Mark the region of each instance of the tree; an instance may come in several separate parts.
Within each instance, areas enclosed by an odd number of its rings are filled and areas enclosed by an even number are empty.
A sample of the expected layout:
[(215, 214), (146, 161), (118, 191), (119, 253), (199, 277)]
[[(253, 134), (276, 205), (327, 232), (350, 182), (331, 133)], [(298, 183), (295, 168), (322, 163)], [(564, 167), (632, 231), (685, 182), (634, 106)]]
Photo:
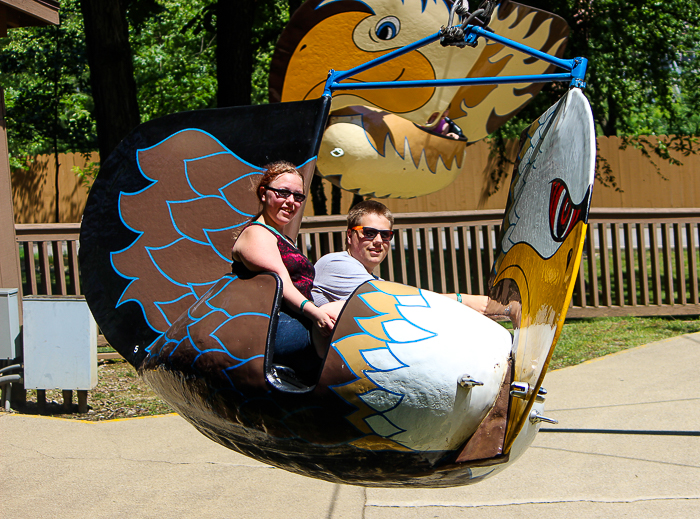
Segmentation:
[[(565, 57), (583, 56), (589, 60), (586, 94), (590, 100), (598, 135), (623, 137), (623, 147), (633, 145), (653, 161), (654, 157), (675, 163), (668, 151), (675, 150), (687, 155), (696, 152), (697, 137), (700, 133), (700, 94), (698, 75), (700, 68), (700, 4), (695, 0), (636, 0), (529, 0), (529, 4), (562, 16), (572, 29)], [(497, 133), (496, 140), (512, 136), (562, 95), (568, 85), (558, 84), (547, 86), (520, 114)], [(598, 180), (614, 182), (608, 165), (599, 158)], [(659, 140), (648, 140), (644, 135), (657, 135)]]
[(258, 103), (267, 101), (266, 97), (254, 96), (253, 89), (254, 77), (259, 83), (263, 77), (266, 84), (269, 67), (269, 62), (274, 44), (288, 18), (287, 2), (283, 0), (264, 0), (233, 2), (226, 0), (218, 0), (216, 7), (217, 27), (217, 61), (218, 107), (252, 104), (254, 100)]
[(84, 19), (86, 44), (94, 104), (94, 112), (97, 128), (100, 159), (103, 163), (124, 136), (140, 122), (129, 37), (125, 0), (79, 0)]
[(140, 27), (132, 20), (132, 45), (134, 49), (134, 63), (139, 101), (143, 120), (185, 109), (268, 103), (267, 78), (269, 74), (269, 65), (276, 41), (289, 18), (288, 2), (284, 0), (248, 0), (240, 2), (218, 2), (214, 0), (194, 0), (185, 4), (174, 0), (158, 0), (163, 10), (143, 22)]
[(282, 31), (289, 21), (291, 16), (303, 0), (264, 0), (256, 3), (255, 19), (253, 29), (253, 53), (254, 65), (252, 79), (252, 104), (263, 104), (269, 102), (268, 85), (269, 69), (276, 43)]
[(131, 28), (130, 40), (133, 51), (134, 73), (142, 122), (176, 112), (215, 107), (217, 89), (215, 51), (216, 47), (215, 14), (211, 0), (193, 0), (185, 3), (175, 0), (161, 0), (157, 11), (134, 12), (135, 3), (128, 11)]
[(67, 0), (62, 3), (60, 26), (18, 28), (0, 43), (0, 81), (5, 89), (10, 146), (13, 155), (12, 166), (22, 166), (19, 157), (59, 151), (87, 151), (94, 148), (96, 141), (95, 123), (91, 115), (92, 106), (85, 46), (81, 36), (83, 27), (76, 0)]
[(61, 21), (59, 26), (22, 28), (15, 29), (1, 44), (0, 61), (0, 80), (5, 90), (9, 148), (11, 152), (10, 165), (15, 168), (25, 166), (27, 158), (42, 154), (54, 154), (56, 166), (55, 175), (56, 221), (59, 221), (58, 208), (59, 193), (58, 189), (59, 153), (70, 152), (87, 152), (93, 150), (96, 144), (96, 131), (84, 43), (82, 36), (83, 27), (76, 0), (65, 0), (61, 7)]
[(217, 103), (219, 107), (242, 105), (249, 105), (251, 100), (251, 79), (253, 69), (252, 48), (252, 28), (255, 11), (255, 2), (250, 1), (234, 2), (226, 0), (218, 0), (216, 6), (217, 41), (216, 54), (218, 89)]

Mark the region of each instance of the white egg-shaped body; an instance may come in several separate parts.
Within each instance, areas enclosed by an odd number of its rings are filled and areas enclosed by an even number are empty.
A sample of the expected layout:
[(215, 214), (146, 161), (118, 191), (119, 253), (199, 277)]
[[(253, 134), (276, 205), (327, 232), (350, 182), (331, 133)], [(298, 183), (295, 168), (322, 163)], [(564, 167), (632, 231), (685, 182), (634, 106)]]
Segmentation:
[[(357, 318), (356, 322), (364, 333), (350, 335), (335, 341), (333, 345), (362, 382), (336, 389), (337, 393), (348, 401), (358, 399), (369, 408), (362, 411), (368, 415), (364, 420), (374, 434), (414, 451), (444, 451), (456, 449), (472, 435), (495, 402), (505, 377), (513, 340), (509, 332), (499, 324), (477, 312), (445, 296), (425, 290), (414, 289), (414, 294), (398, 295), (391, 290), (404, 285), (383, 282), (370, 282), (379, 290), (360, 295), (362, 301), (379, 315), (372, 317)], [(463, 383), (469, 379), (482, 385)], [(349, 359), (359, 359), (355, 364)]]

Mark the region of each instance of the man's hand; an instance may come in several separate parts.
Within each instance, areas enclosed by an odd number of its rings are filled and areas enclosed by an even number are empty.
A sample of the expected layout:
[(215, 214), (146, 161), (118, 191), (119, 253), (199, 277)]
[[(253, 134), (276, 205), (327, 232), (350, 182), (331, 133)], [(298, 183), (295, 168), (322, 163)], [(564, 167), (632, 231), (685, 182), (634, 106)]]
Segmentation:
[(471, 308), (482, 314), (486, 314), (486, 312), (489, 300), (487, 296), (480, 295), (476, 295), (462, 294), (462, 303)]

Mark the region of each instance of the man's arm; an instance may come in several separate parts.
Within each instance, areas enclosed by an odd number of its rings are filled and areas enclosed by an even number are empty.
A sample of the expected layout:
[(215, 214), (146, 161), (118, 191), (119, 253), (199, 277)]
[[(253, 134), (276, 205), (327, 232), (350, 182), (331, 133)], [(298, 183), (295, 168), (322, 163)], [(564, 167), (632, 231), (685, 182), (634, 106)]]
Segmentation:
[(345, 252), (330, 254), (323, 257), (316, 264), (316, 272), (312, 294), (317, 305), (340, 300), (347, 300), (357, 287), (366, 281), (376, 279), (368, 273), (362, 264)]

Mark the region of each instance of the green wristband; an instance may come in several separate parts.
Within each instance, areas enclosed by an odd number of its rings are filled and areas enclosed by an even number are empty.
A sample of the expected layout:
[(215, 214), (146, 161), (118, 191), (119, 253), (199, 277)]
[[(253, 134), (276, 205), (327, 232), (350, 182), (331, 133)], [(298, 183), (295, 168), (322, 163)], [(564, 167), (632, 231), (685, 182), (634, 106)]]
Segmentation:
[(310, 302), (310, 300), (306, 299), (301, 303), (300, 308), (300, 312), (303, 313), (303, 311), (305, 304)]

